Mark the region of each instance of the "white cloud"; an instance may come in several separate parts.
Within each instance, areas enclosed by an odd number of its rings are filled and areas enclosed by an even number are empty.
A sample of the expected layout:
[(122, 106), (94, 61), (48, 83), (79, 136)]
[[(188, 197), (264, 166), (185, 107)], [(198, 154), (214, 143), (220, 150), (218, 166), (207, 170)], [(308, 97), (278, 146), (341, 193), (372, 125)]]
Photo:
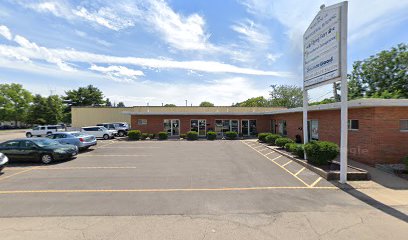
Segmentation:
[(244, 40), (258, 47), (268, 47), (271, 42), (271, 38), (267, 31), (263, 27), (258, 24), (255, 24), (252, 20), (246, 19), (244, 21), (231, 26), (232, 29), (241, 35)]
[[(242, 0), (241, 3), (247, 8), (248, 12), (259, 17), (276, 19), (287, 28), (287, 34), (293, 45), (297, 50), (302, 51), (302, 37), (304, 32), (319, 10), (320, 6), (322, 2), (318, 0), (308, 1), (286, 0), (275, 1), (265, 0)], [(381, 0), (349, 0), (349, 21), (348, 19), (350, 40), (354, 41), (379, 31), (384, 26), (383, 22), (391, 23), (396, 22), (396, 18), (406, 18), (406, 13), (408, 9), (408, 1), (392, 0), (385, 1)], [(339, 2), (336, 0), (329, 0), (324, 3), (328, 6)]]
[(20, 39), (19, 42), (23, 44), (23, 48), (1, 45), (2, 47), (31, 59), (44, 60), (58, 64), (60, 67), (64, 64), (69, 67), (65, 62), (99, 63), (108, 64), (124, 64), (156, 69), (171, 69), (190, 70), (211, 73), (228, 73), (263, 76), (290, 77), (292, 75), (288, 72), (270, 71), (261, 70), (249, 68), (243, 68), (229, 64), (212, 61), (179, 61), (164, 59), (147, 58), (127, 57), (120, 57), (105, 55), (73, 50), (59, 49), (49, 49), (35, 45), (31, 46), (32, 43)]
[(128, 19), (118, 15), (112, 10), (109, 8), (104, 8), (106, 7), (101, 8), (94, 12), (91, 12), (86, 9), (87, 8), (81, 7), (76, 10), (72, 10), (75, 15), (87, 20), (91, 22), (93, 22), (110, 29), (117, 31), (130, 27), (134, 26), (134, 22)]
[[(36, 43), (32, 42), (31, 42), (25, 38), (19, 35), (14, 36), (14, 41), (20, 45), (24, 50), (29, 51), (30, 51), (36, 55), (37, 55), (37, 58), (41, 58), (43, 60), (47, 61), (47, 62), (56, 64), (61, 70), (66, 71), (75, 71), (75, 69), (70, 66), (54, 54), (50, 52), (47, 48), (43, 47), (39, 47)], [(25, 56), (24, 55), (23, 51), (22, 53), (15, 53), (20, 55)]]
[[(258, 96), (263, 96), (267, 97), (268, 93), (265, 87), (261, 88), (255, 86), (254, 82), (246, 78), (238, 77), (232, 78), (224, 78), (202, 83), (179, 84), (177, 83), (149, 82), (135, 82), (127, 89), (115, 92), (115, 89), (110, 90), (110, 93), (107, 97), (116, 102), (123, 101), (127, 106), (138, 105), (146, 105), (148, 102), (150, 106), (172, 103), (181, 106), (185, 106), (185, 101), (187, 98), (189, 106), (191, 104), (196, 106), (203, 101), (210, 101), (217, 105), (224, 105), (229, 106), (233, 103), (246, 100), (251, 97)], [(134, 96), (134, 89), (137, 89), (138, 97)], [(158, 91), (158, 89), (165, 89), (165, 91)], [(245, 92), (241, 90), (245, 88)]]
[(182, 50), (213, 50), (216, 48), (207, 41), (211, 34), (206, 33), (205, 28), (205, 21), (202, 16), (195, 14), (188, 16), (183, 16), (174, 12), (174, 10), (170, 8), (166, 2), (162, 1), (150, 1), (150, 6), (146, 14), (146, 19), (151, 26), (163, 36), (161, 37), (174, 48)]
[(117, 66), (113, 65), (108, 67), (98, 66), (93, 64), (89, 69), (95, 71), (103, 73), (110, 77), (112, 79), (117, 81), (121, 81), (132, 82), (132, 81), (137, 79), (137, 77), (141, 76), (145, 76), (144, 75), (143, 71), (130, 69), (129, 68), (122, 66)]
[(3, 25), (0, 25), (0, 35), (1, 35), (8, 40), (12, 40), (12, 35), (9, 29), (7, 29), (9, 28)]
[(97, 43), (106, 47), (111, 47), (113, 44), (107, 41), (94, 37), (90, 36), (85, 32), (77, 30), (74, 30), (75, 34), (85, 39), (87, 39)]

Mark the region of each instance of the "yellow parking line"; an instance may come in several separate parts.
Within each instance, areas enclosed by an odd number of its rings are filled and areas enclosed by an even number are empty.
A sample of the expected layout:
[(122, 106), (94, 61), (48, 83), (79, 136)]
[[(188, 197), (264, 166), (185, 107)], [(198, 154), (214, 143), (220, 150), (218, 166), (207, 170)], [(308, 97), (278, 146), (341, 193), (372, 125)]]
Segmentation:
[(273, 151), (270, 152), (265, 154), (266, 157), (268, 155), (275, 152)]
[(281, 166), (284, 167), (292, 162), (292, 160), (289, 161), (283, 165)]
[(241, 191), (262, 190), (266, 190), (283, 189), (294, 190), (298, 189), (305, 190), (313, 190), (317, 189), (328, 190), (337, 190), (337, 187), (314, 187), (314, 188), (299, 186), (301, 187), (289, 186), (274, 186), (270, 187), (245, 187), (239, 188), (241, 187), (231, 188), (201, 188), (195, 189), (191, 188), (181, 189), (81, 189), (77, 190), (73, 189), (61, 190), (20, 190), (12, 191), (14, 190), (6, 191), (0, 191), (0, 194), (19, 194), (40, 193), (112, 193), (141, 192), (188, 192), (211, 191)]
[(316, 181), (311, 184), (310, 187), (312, 188), (319, 182), (321, 182), (319, 181), (323, 178), (321, 177), (319, 177)]
[(259, 145), (261, 146), (254, 147), (250, 146), (255, 149), (265, 147), (263, 145)]
[(22, 174), (36, 169), (40, 167), (33, 167), (35, 168), (31, 168), (18, 172), (11, 175), (0, 178), (0, 181), (10, 178), (14, 176)]
[(277, 159), (281, 157), (283, 155), (280, 155), (277, 157), (273, 159), (271, 159), (256, 149), (252, 147), (245, 143), (245, 141), (242, 141), (243, 143), (257, 152), (261, 155), (268, 159), (284, 170), (304, 184), (305, 186), (310, 187), (307, 183), (302, 180), (302, 179), (295, 175), (291, 172), (290, 171), (283, 167), (275, 161)]
[(305, 171), (305, 167), (304, 167), (301, 169), (296, 173), (295, 172), (295, 176), (296, 176), (302, 172), (304, 169)]
[(266, 148), (264, 149), (258, 150), (261, 151), (269, 150), (270, 149)]

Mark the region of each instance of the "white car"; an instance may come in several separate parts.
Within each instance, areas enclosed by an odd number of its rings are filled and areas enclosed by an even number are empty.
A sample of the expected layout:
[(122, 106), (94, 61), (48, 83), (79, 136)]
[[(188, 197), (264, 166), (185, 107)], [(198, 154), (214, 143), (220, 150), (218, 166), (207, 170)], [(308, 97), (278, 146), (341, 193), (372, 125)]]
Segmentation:
[(0, 172), (2, 171), (5, 166), (8, 162), (8, 160), (7, 156), (2, 153), (0, 153)]
[(81, 132), (87, 133), (87, 134), (95, 136), (97, 138), (102, 138), (106, 140), (107, 140), (114, 137), (117, 133), (117, 131), (115, 130), (109, 130), (102, 126), (89, 126), (87, 127), (83, 127), (81, 128)]
[(25, 133), (28, 138), (35, 136), (40, 136), (38, 137), (45, 136), (51, 134), (55, 132), (61, 131), (65, 131), (65, 128), (61, 125), (47, 125), (45, 126), (38, 126), (26, 131)]

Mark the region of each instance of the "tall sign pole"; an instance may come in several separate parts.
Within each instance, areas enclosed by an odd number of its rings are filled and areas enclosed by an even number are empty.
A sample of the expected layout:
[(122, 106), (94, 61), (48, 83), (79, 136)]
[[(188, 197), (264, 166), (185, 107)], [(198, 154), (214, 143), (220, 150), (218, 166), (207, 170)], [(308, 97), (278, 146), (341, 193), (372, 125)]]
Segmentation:
[(347, 72), (347, 36), (348, 26), (347, 28), (348, 20), (347, 16), (348, 12), (348, 5), (346, 1), (342, 6), (341, 17), (341, 42), (341, 50), (340, 54), (341, 58), (341, 135), (340, 158), (340, 183), (345, 184), (347, 181), (348, 143), (348, 95)]
[[(318, 13), (304, 34), (303, 39), (304, 46), (303, 59), (303, 75), (304, 79), (303, 84), (304, 96), (303, 105), (303, 125), (304, 143), (308, 143), (307, 109), (308, 107), (308, 96), (307, 91), (313, 88), (336, 82), (341, 81), (341, 125), (340, 168), (340, 183), (347, 183), (347, 167), (348, 109), (347, 102), (348, 98), (347, 81), (347, 22), (348, 2), (346, 1), (326, 7), (323, 5)], [(307, 159), (306, 153), (305, 158)]]

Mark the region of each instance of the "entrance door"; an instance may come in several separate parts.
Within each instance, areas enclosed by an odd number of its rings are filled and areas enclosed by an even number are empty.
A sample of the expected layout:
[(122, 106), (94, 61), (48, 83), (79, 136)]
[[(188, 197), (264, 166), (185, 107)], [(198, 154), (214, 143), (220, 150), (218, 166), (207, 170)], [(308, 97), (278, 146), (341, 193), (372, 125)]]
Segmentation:
[(252, 136), (257, 135), (256, 122), (256, 120), (242, 120), (241, 127), (241, 132), (243, 136)]
[(180, 134), (180, 121), (177, 119), (165, 119), (164, 122), (164, 131), (168, 133), (169, 136), (179, 136)]
[(206, 136), (206, 120), (198, 120), (198, 132), (199, 136)]

